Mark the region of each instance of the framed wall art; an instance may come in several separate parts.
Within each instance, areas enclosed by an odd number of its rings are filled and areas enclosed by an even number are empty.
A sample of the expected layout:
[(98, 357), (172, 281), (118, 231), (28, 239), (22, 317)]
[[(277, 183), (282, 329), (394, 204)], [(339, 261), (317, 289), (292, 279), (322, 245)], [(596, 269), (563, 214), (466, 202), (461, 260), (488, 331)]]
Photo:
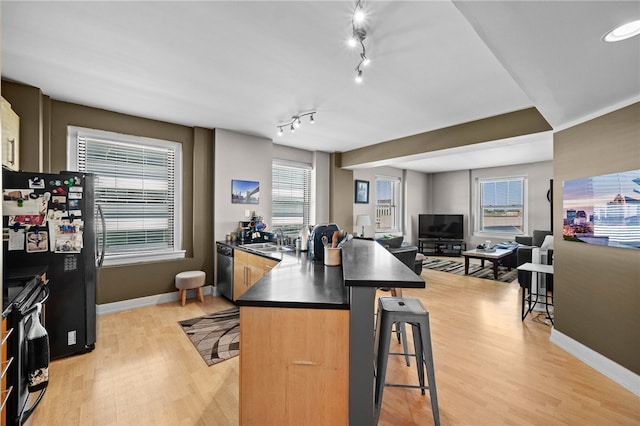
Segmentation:
[(355, 180), (355, 203), (369, 204), (369, 181), (359, 180)]
[(239, 204), (259, 204), (259, 181), (234, 180), (232, 182), (232, 203)]
[(565, 240), (599, 245), (633, 249), (640, 249), (640, 170), (628, 171), (563, 181), (563, 236)]

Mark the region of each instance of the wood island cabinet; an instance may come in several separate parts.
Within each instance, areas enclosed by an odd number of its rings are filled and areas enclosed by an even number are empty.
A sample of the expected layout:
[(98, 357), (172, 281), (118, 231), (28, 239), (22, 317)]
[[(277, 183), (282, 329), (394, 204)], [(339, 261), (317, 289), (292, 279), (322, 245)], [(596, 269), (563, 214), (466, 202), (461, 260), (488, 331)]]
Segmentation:
[(278, 261), (249, 253), (241, 250), (234, 250), (234, 262), (233, 299), (236, 299), (245, 292), (276, 265), (278, 264)]
[(283, 308), (240, 306), (240, 421), (240, 426), (257, 425), (348, 425), (349, 419), (349, 310), (330, 309)]

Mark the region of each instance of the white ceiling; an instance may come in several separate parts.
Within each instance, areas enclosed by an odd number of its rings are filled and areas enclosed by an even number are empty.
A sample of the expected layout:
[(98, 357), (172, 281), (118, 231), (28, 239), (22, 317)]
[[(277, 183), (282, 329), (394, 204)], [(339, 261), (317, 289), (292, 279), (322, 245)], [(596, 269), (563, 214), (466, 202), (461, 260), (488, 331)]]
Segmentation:
[[(60, 100), (192, 126), (228, 129), (273, 139), (275, 143), (309, 150), (344, 151), (535, 106), (556, 130), (594, 115), (640, 100), (640, 36), (612, 45), (601, 42), (602, 34), (615, 26), (640, 17), (640, 1), (363, 1), (369, 13), (366, 52), (372, 61), (360, 86), (353, 81), (359, 53), (346, 47), (354, 1), (280, 1), (45, 2), (2, 1), (2, 78), (42, 88), (44, 94)], [(491, 142), (478, 146), (385, 161), (385, 165), (429, 172), (475, 168), (552, 159), (551, 131), (536, 135)], [(288, 121), (294, 114), (316, 109), (316, 125), (304, 124), (298, 131), (277, 136), (277, 124)]]

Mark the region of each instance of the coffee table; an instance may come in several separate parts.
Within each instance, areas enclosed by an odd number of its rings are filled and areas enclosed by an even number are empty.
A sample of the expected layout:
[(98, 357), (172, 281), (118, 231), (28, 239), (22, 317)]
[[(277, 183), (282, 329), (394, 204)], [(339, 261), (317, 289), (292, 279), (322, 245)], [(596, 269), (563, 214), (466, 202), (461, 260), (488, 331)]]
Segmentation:
[(465, 275), (468, 275), (469, 267), (469, 258), (476, 258), (481, 260), (481, 266), (484, 267), (484, 261), (488, 260), (492, 262), (493, 266), (494, 279), (497, 279), (498, 271), (498, 265), (499, 261), (508, 257), (512, 255), (513, 250), (507, 249), (496, 249), (493, 251), (487, 251), (475, 249), (471, 250), (465, 251), (461, 254), (465, 257)]

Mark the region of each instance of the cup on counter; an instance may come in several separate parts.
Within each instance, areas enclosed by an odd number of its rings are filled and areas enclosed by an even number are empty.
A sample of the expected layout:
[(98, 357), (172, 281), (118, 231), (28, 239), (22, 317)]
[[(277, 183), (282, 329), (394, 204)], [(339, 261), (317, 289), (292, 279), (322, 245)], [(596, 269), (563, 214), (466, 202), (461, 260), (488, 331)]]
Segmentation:
[(326, 246), (324, 248), (324, 265), (329, 266), (339, 266), (341, 263), (341, 248), (333, 248)]

